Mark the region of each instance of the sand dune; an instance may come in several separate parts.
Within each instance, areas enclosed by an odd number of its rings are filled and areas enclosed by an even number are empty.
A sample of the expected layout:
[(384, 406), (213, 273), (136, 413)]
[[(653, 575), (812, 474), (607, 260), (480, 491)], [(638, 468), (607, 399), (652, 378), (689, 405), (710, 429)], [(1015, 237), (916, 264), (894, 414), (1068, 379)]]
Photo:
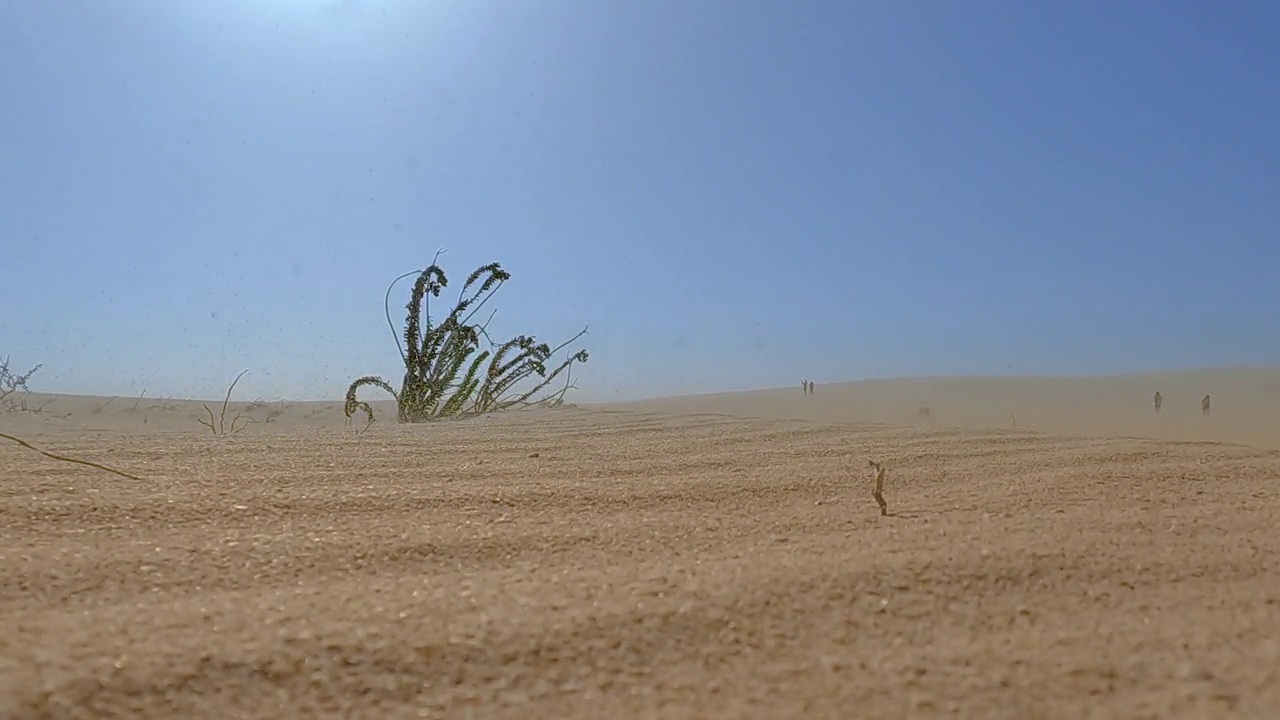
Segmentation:
[[(1253, 369), (1098, 379), (957, 379), (820, 385), (812, 398), (790, 389), (507, 414), (414, 426), (380, 422), (358, 437), (336, 402), (230, 407), (253, 421), (237, 436), (215, 436), (197, 422), (201, 403), (50, 396), (43, 412), (0, 416), (0, 432), (18, 434), (47, 450), (119, 467), (144, 479), (131, 481), (0, 442), (0, 718), (598, 717), (1267, 717), (1280, 703), (1279, 422), (1271, 407), (1280, 372)], [(870, 496), (870, 459), (886, 462), (889, 516), (882, 518)], [(1156, 388), (1168, 399), (1158, 418), (1149, 405)], [(1214, 412), (1203, 418), (1197, 400), (1208, 391)]]
[[(791, 418), (822, 422), (851, 421), (974, 429), (1020, 429), (1076, 436), (1126, 436), (1249, 444), (1280, 449), (1280, 367), (1189, 371), (1094, 377), (979, 377), (884, 380), (818, 385), (814, 396), (805, 396), (798, 385), (787, 389), (668, 398), (621, 404), (615, 407), (672, 412), (716, 412), (763, 418)], [(1201, 414), (1200, 399), (1210, 393), (1213, 407), (1208, 418)], [(1152, 399), (1157, 390), (1165, 397), (1161, 414), (1155, 414)], [(931, 408), (928, 421), (916, 414), (923, 407)]]

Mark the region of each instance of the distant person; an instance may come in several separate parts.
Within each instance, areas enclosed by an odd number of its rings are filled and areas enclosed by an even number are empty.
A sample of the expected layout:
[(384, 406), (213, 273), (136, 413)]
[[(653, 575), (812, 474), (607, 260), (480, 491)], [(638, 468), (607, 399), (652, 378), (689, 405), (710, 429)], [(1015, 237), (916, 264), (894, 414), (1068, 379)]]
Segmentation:
[(811, 381), (809, 381), (808, 388), (808, 394), (810, 395), (814, 394), (814, 390), (815, 384)]
[(802, 381), (802, 386), (803, 392), (807, 395), (809, 392), (809, 381), (806, 379)]
[(1153, 403), (1155, 412), (1160, 413), (1161, 411), (1163, 400), (1161, 393), (1159, 391), (1155, 391)]
[(1202, 413), (1206, 416), (1210, 414), (1210, 395), (1206, 394), (1201, 402), (1202, 409)]

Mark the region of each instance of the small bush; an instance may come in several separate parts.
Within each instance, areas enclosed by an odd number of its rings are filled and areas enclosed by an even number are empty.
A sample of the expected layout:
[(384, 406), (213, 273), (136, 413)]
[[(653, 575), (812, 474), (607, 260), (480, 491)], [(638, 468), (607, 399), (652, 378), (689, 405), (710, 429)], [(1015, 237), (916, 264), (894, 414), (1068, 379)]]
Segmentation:
[[(493, 343), (486, 330), (493, 314), (482, 324), (471, 323), (476, 314), (511, 276), (496, 263), (481, 266), (469, 275), (454, 307), (438, 324), (433, 324), (429, 309), (430, 298), (438, 297), (449, 281), (435, 259), (428, 268), (400, 275), (387, 287), (385, 306), (397, 281), (417, 274), (411, 293), (403, 331), (396, 338), (406, 372), (399, 391), (378, 375), (356, 378), (347, 389), (344, 412), (348, 418), (361, 409), (372, 424), (373, 412), (369, 404), (356, 398), (362, 386), (375, 386), (389, 393), (397, 402), (399, 423), (417, 423), (440, 417), (493, 412), (515, 406), (560, 402), (571, 387), (571, 364), (588, 360), (585, 349), (572, 354), (548, 372), (547, 364), (552, 356), (587, 333), (586, 328), (569, 340), (553, 348), (529, 335), (519, 335), (502, 343)], [(567, 379), (563, 388), (545, 397), (533, 398), (563, 373)], [(535, 377), (535, 385), (526, 391), (517, 390), (518, 384)], [(395, 334), (388, 307), (386, 320)], [(480, 350), (482, 337), (490, 349)]]
[(28, 386), (29, 381), (41, 368), (43, 364), (38, 364), (23, 374), (15, 373), (11, 369), (9, 356), (5, 356), (0, 362), (0, 413), (16, 412), (34, 410), (28, 405), (24, 395), (32, 391)]

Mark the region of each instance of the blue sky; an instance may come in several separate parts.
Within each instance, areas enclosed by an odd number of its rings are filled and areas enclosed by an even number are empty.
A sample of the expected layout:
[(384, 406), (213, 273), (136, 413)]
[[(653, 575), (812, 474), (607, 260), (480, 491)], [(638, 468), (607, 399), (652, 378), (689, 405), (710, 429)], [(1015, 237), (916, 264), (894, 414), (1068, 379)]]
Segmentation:
[[(578, 400), (605, 400), (889, 376), (1007, 373), (1099, 373), (1214, 365), (1280, 363), (1280, 141), (1280, 7), (1264, 2), (767, 2), (646, 0), (501, 2), (234, 0), (219, 2), (41, 0), (0, 4), (0, 264), (0, 351), (21, 366), (43, 361), (38, 390), (216, 397), (240, 369), (249, 368), (236, 396), (337, 398), (360, 373), (402, 374), (381, 304), (388, 281), (428, 262), (438, 247), (451, 280), (496, 260), (514, 275), (493, 302), (499, 334), (530, 332), (554, 342), (590, 325)], [(408, 289), (392, 296), (397, 325)]]

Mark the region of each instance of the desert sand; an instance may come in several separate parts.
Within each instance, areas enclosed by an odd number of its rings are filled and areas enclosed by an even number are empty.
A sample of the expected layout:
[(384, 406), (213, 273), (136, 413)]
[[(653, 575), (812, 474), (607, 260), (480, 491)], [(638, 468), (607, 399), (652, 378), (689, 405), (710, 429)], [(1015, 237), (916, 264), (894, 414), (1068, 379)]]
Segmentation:
[[(387, 415), (361, 435), (345, 424), (340, 403), (269, 403), (246, 412), (251, 421), (239, 434), (217, 437), (195, 420), (201, 403), (60, 396), (31, 397), (43, 412), (0, 415), (0, 429), (50, 451), (121, 468), (141, 481), (55, 460), (0, 439), (0, 718), (908, 718), (1067, 718), (1274, 717), (1280, 705), (1280, 411), (1280, 370), (1230, 370), (1087, 379), (1019, 378), (899, 380), (787, 389), (519, 412), (401, 427)], [(885, 463), (887, 517), (872, 500), (873, 460)], [(1150, 404), (1156, 389), (1166, 398), (1159, 416)], [(1199, 412), (1203, 394), (1212, 393), (1212, 415)], [(227, 421), (247, 405), (234, 399)]]

